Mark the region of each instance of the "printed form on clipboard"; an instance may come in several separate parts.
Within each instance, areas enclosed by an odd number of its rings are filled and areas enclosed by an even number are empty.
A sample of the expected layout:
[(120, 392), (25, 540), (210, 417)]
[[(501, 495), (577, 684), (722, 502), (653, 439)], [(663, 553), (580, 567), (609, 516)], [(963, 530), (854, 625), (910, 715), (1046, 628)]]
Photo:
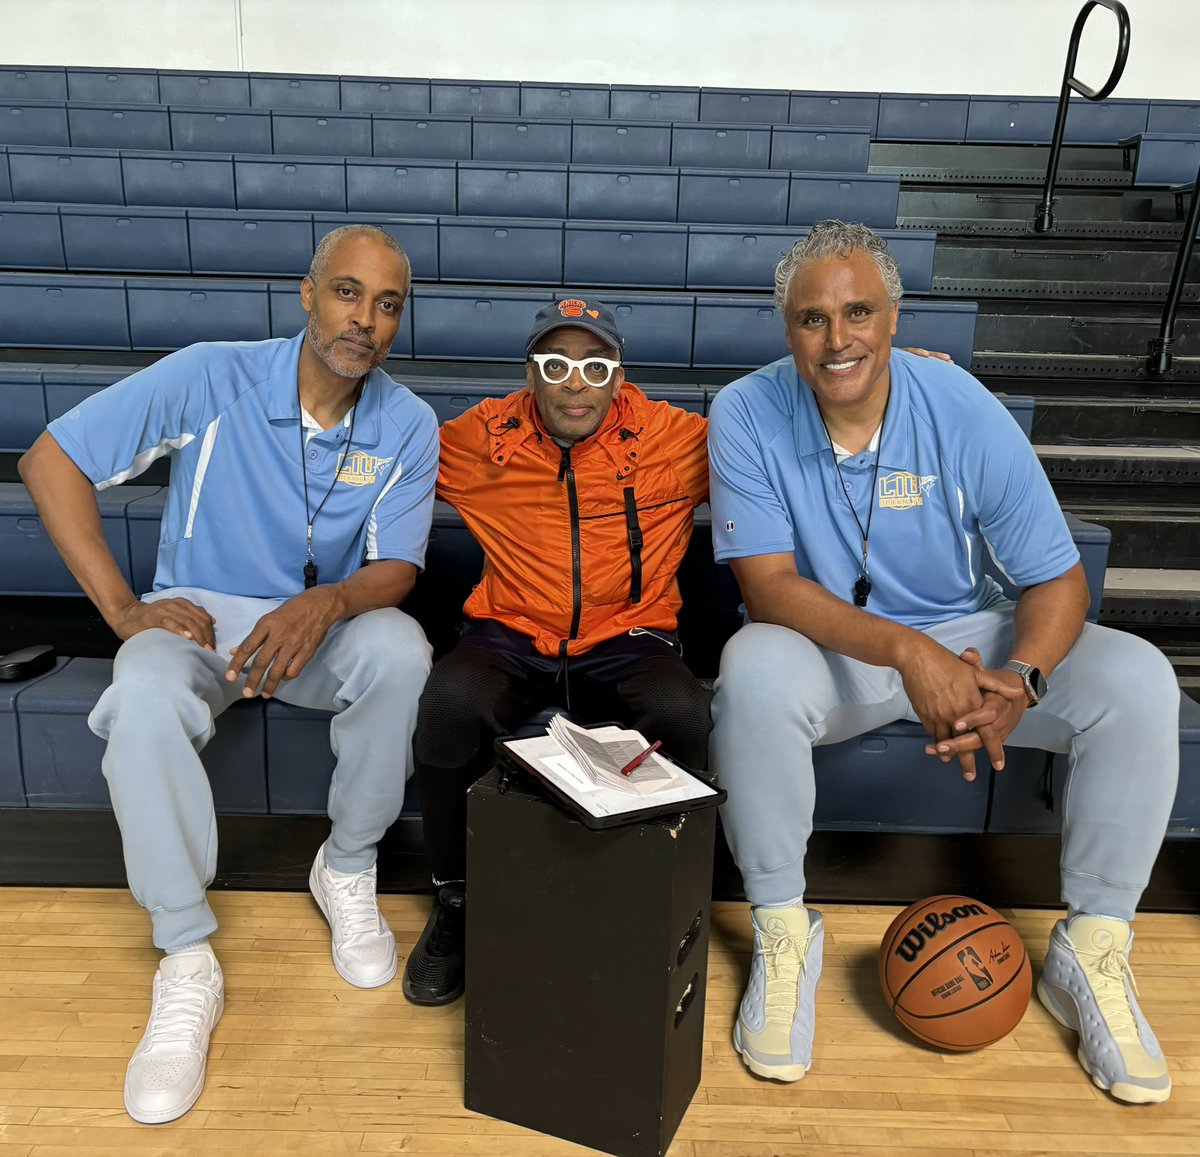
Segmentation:
[(639, 731), (610, 726), (583, 729), (557, 714), (551, 721), (547, 734), (523, 739), (504, 739), (499, 746), (582, 814), (601, 820), (611, 817), (667, 814), (723, 801), (724, 793), (680, 767), (655, 749), (625, 775), (621, 770), (639, 759), (651, 745)]

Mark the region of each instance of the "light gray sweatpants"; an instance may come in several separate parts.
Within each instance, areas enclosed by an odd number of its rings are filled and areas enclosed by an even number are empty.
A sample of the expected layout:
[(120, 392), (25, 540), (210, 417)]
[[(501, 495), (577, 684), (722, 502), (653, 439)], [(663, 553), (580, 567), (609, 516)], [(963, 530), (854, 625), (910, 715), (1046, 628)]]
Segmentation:
[[(215, 814), (211, 790), (199, 753), (215, 732), (214, 719), (241, 697), (244, 679), (228, 683), (223, 676), (231, 653), (260, 618), (283, 601), (244, 598), (189, 588), (177, 588), (152, 594), (144, 601), (183, 596), (205, 608), (216, 620), (217, 653), (160, 628), (141, 632), (122, 644), (114, 664), (114, 679), (88, 718), (91, 729), (108, 743), (102, 766), (122, 835), (127, 878), (136, 901), (151, 912), (154, 944), (166, 950), (208, 937), (218, 925), (204, 894), (215, 873), (217, 846)], [(328, 864), (339, 871), (360, 872), (375, 863), (377, 842), (402, 809), (406, 782), (412, 771), (411, 740), (419, 697), (431, 664), (431, 650), (418, 624), (399, 609), (385, 608), (334, 625), (299, 677), (279, 684), (274, 697), (292, 705), (335, 711), (329, 737), (336, 762), (327, 805), (333, 829), (327, 849)]]
[[(1007, 743), (1068, 754), (1070, 770), (1063, 806), (1061, 888), (1068, 910), (1131, 919), (1160, 847), (1174, 799), (1178, 774), (1179, 686), (1167, 658), (1143, 639), (1088, 623), (1064, 662), (1050, 676), (1048, 693), (1039, 705), (1026, 711)], [(751, 904), (777, 904), (805, 894), (804, 856), (812, 827), (815, 796), (812, 747), (842, 741), (904, 717), (916, 721), (897, 671), (866, 664), (821, 648), (796, 631), (774, 625), (749, 623), (724, 648), (713, 708), (711, 765), (729, 796), (721, 817)], [(976, 646), (986, 667), (998, 667), (1007, 659), (1011, 642), (1013, 603), (938, 625), (925, 632), (956, 654)], [(956, 758), (943, 767), (948, 778), (962, 775)], [(977, 752), (977, 767), (987, 768), (987, 755)], [(906, 790), (898, 775), (894, 790)], [(982, 774), (974, 790), (985, 790)]]

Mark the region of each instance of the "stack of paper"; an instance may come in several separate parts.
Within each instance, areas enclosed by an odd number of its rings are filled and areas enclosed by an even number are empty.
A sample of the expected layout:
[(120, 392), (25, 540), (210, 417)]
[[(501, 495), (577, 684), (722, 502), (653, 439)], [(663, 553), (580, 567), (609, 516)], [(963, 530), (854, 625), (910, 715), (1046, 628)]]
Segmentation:
[(554, 715), (547, 730), (593, 785), (637, 795), (645, 795), (668, 790), (679, 785), (681, 780), (667, 761), (652, 753), (626, 775), (621, 770), (639, 758), (650, 745), (638, 731), (613, 728), (585, 729), (573, 724), (561, 715)]

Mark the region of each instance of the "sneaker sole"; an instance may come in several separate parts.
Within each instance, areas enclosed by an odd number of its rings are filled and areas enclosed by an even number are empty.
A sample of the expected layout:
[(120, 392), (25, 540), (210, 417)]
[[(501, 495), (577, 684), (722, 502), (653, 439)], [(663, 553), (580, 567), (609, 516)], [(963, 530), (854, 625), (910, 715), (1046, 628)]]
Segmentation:
[[(1077, 1050), (1077, 1057), (1081, 1066), (1097, 1087), (1109, 1093), (1115, 1098), (1127, 1103), (1137, 1104), (1160, 1103), (1168, 1099), (1171, 1092), (1170, 1082), (1164, 1089), (1155, 1089), (1119, 1082), (1110, 1084), (1104, 1076), (1092, 1068), (1081, 1045)], [(1078, 1028), (1044, 979), (1040, 978), (1037, 985), (1037, 995), (1040, 1002), (1057, 1022), (1078, 1035)]]
[[(197, 1083), (189, 1093), (185, 1101), (181, 1105), (154, 1113), (146, 1112), (142, 1113), (136, 1112), (130, 1104), (128, 1082), (128, 1077), (123, 1087), (123, 1100), (126, 1113), (137, 1123), (152, 1125), (169, 1123), (180, 1118), (190, 1111), (203, 1093), (206, 1081), (207, 1053), (204, 1064), (201, 1069)], [(224, 1010), (224, 998), (223, 993), (218, 1000), (216, 1013), (210, 1033), (220, 1021)]]
[(429, 998), (416, 995), (410, 987), (407, 974), (402, 981), (402, 991), (405, 998), (412, 1004), (424, 1007), (433, 1007), (451, 1004), (463, 997), (465, 990), (465, 984), (456, 989), (452, 994), (439, 998)]
[(811, 1064), (795, 1064), (767, 1065), (751, 1055), (741, 1042), (740, 1023), (735, 1026), (734, 1035), (734, 1044), (744, 1063), (749, 1070), (758, 1076), (785, 1083), (793, 1083), (802, 1079), (810, 1069)]
[[(356, 979), (343, 970), (332, 950), (331, 944), (331, 959), (336, 972), (345, 981), (352, 986), (363, 989), (372, 989), (384, 986), (395, 978), (398, 969), (398, 958), (394, 956), (390, 971), (383, 977), (367, 982)], [(309, 886), (310, 893), (332, 931), (332, 922), (328, 911), (319, 894), (316, 882), (316, 863), (310, 871)]]

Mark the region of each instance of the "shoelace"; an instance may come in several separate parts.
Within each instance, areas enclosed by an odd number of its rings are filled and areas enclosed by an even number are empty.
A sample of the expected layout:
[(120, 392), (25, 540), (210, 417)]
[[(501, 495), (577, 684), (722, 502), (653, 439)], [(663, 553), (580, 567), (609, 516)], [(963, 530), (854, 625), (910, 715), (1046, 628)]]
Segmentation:
[(439, 903), (437, 907), (437, 918), (431, 932), (428, 949), (432, 956), (447, 956), (452, 954), (461, 942), (461, 934), (459, 930), (463, 914), (462, 907)]
[(812, 934), (811, 930), (803, 939), (784, 934), (770, 943), (765, 936), (761, 955), (768, 961), (769, 980), (786, 981), (786, 986), (778, 985), (773, 993), (769, 983), (764, 998), (765, 1009), (768, 1016), (774, 1014), (789, 1019), (794, 1015), (796, 1003), (796, 991), (795, 984), (804, 968), (807, 950)]
[(364, 933), (377, 933), (379, 929), (378, 912), (375, 896), (375, 869), (369, 869), (344, 881), (328, 878), (328, 886), (333, 898), (341, 931), (349, 938)]
[(1127, 957), (1123, 951), (1114, 947), (1098, 956), (1092, 956), (1089, 961), (1092, 985), (1099, 1007), (1114, 1038), (1137, 1041), (1140, 1037), (1125, 982), (1127, 978), (1136, 996), (1137, 984)]
[(148, 1034), (152, 1043), (157, 1044), (173, 1041), (195, 1042), (205, 1018), (207, 1002), (212, 996), (212, 992), (196, 975), (160, 980), (160, 993), (152, 1022), (148, 1027)]

